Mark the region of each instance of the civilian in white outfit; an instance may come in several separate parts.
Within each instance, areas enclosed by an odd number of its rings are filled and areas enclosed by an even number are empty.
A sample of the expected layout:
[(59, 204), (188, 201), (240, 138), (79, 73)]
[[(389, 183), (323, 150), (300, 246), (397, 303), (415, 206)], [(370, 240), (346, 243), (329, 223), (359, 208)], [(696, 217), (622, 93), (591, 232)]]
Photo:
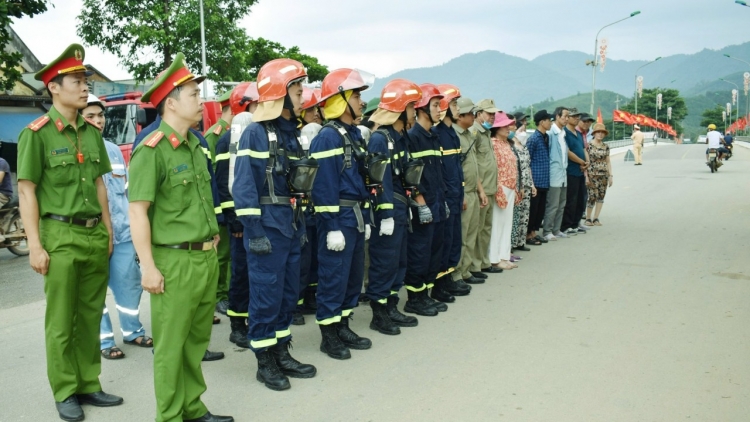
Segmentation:
[(497, 112), (495, 118), (494, 123), (490, 131), (493, 149), (496, 158), (498, 175), (497, 180), (497, 191), (494, 197), (491, 237), (489, 256), (493, 267), (508, 270), (518, 267), (510, 261), (511, 253), (511, 242), (514, 204), (518, 204), (521, 198), (517, 189), (518, 171), (517, 160), (512, 148), (512, 142), (508, 138), (510, 130), (510, 126), (515, 124), (515, 120), (509, 117), (503, 112)]

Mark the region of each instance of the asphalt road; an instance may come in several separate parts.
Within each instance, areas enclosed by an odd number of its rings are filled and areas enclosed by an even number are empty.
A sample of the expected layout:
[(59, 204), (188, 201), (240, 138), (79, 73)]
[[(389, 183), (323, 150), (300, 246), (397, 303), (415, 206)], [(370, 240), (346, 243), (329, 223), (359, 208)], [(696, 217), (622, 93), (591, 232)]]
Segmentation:
[[(704, 145), (659, 146), (645, 150), (643, 167), (622, 161), (623, 155), (613, 156), (615, 183), (608, 195), (601, 218), (604, 225), (587, 234), (547, 244), (525, 253), (519, 269), (493, 276), (436, 318), (420, 317), (420, 327), (403, 329), (401, 336), (388, 337), (369, 330), (370, 308), (357, 308), (352, 328), (373, 340), (373, 349), (353, 352), (350, 361), (333, 361), (318, 350), (320, 334), (309, 316), (307, 325), (293, 328), (295, 358), (317, 365), (319, 375), (309, 380), (292, 380), (292, 390), (274, 393), (255, 380), (256, 363), (253, 355), (228, 343), (229, 321), (214, 327), (211, 349), (227, 352), (227, 359), (202, 366), (209, 387), (203, 398), (213, 413), (234, 415), (237, 421), (399, 421), (530, 421), (578, 422), (693, 421), (742, 422), (750, 421), (750, 308), (750, 265), (747, 259), (750, 228), (750, 150), (738, 148), (734, 158), (713, 175), (704, 164)], [(41, 279), (29, 270), (26, 259), (15, 259), (0, 250), (0, 374), (0, 421), (53, 421), (58, 419), (46, 379), (43, 336), (44, 305)], [(105, 391), (125, 396), (125, 405), (104, 410), (86, 406), (87, 421), (148, 421), (154, 418), (151, 352), (125, 345), (126, 360), (104, 362), (101, 378)], [(143, 322), (149, 328), (149, 302), (145, 294), (142, 303)]]

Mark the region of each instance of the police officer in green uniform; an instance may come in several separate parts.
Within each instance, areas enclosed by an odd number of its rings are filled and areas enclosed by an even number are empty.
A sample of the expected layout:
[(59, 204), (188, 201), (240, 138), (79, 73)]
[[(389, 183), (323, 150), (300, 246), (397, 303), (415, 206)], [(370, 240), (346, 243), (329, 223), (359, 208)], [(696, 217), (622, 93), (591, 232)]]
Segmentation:
[[(221, 240), (217, 248), (219, 267), (218, 283), (216, 295), (216, 311), (222, 314), (226, 315), (229, 304), (229, 299), (228, 295), (230, 278), (230, 257), (229, 234), (226, 225), (222, 224), (219, 227), (219, 233)], [(228, 90), (217, 99), (222, 109), (222, 114), (220, 119), (204, 133), (204, 137), (209, 145), (209, 149), (215, 173), (216, 171), (216, 146), (220, 138), (230, 129), (233, 115), (230, 105), (230, 96), (233, 90)]]
[(109, 270), (109, 255), (112, 251), (112, 234), (106, 190), (102, 176), (112, 170), (99, 129), (79, 115), (78, 111), (87, 106), (88, 88), (86, 83), (87, 69), (83, 66), (84, 48), (74, 43), (58, 57), (35, 75), (35, 79), (42, 81), (49, 91), (53, 105), (49, 112), (28, 125), (19, 135), (18, 152), (18, 182), (21, 212), (30, 250), (30, 263), (33, 269), (44, 276), (44, 286), (47, 304), (45, 316), (45, 335), (48, 378), (51, 386), (60, 418), (67, 421), (84, 421), (84, 414), (80, 404), (85, 403), (97, 406), (112, 406), (121, 404), (124, 399), (103, 392), (98, 378), (101, 370), (101, 356), (99, 352), (99, 324), (106, 293)]
[(199, 84), (204, 78), (193, 74), (186, 68), (184, 55), (178, 52), (169, 68), (157, 77), (152, 88), (143, 95), (142, 100), (155, 104), (162, 121), (156, 131), (146, 136), (133, 153), (130, 164), (131, 177), (129, 189), (131, 229), (134, 244), (141, 263), (143, 288), (151, 294), (152, 327), (155, 346), (154, 367), (154, 380), (157, 408), (156, 422), (198, 421), (203, 422), (232, 422), (233, 417), (212, 415), (199, 398), (206, 388), (200, 365), (210, 339), (212, 314), (214, 309), (218, 271), (216, 247), (219, 241), (217, 221), (212, 200), (210, 177), (198, 138), (188, 130), (201, 116), (203, 109)]

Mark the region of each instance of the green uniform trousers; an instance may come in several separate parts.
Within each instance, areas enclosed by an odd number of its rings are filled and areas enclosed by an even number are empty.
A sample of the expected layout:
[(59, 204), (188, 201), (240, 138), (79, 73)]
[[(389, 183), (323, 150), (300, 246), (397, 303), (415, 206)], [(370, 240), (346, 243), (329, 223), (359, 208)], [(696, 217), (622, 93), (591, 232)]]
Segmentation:
[(154, 384), (157, 408), (156, 422), (180, 422), (184, 419), (197, 419), (208, 411), (200, 398), (206, 387), (201, 368), (201, 362), (209, 343), (216, 295), (216, 280), (218, 276), (217, 253), (212, 249), (208, 251), (192, 251), (152, 247), (154, 261), (164, 278), (164, 293), (151, 296), (152, 331), (154, 340)]
[(230, 266), (230, 258), (231, 254), (230, 249), (230, 235), (226, 225), (219, 225), (219, 231), (220, 241), (217, 248), (218, 258), (218, 285), (216, 291), (216, 303), (217, 303), (223, 300), (228, 300), (228, 295), (231, 275)]
[(457, 269), (451, 274), (454, 281), (461, 279), (468, 279), (471, 275), (471, 271), (480, 271), (480, 268), (472, 267), (476, 252), (479, 229), (480, 209), (480, 202), (477, 192), (472, 192), (464, 194), (464, 199), (467, 205), (465, 210), (463, 210), (461, 215), (462, 233), (462, 247), (461, 258)]
[(488, 206), (481, 208), (479, 214), (477, 244), (473, 259), (471, 271), (479, 271), (483, 268), (489, 268), (491, 264), (489, 260), (489, 248), (491, 233), (493, 212), (492, 214), (495, 197), (493, 193), (492, 195), (488, 195), (489, 202)]
[(101, 364), (99, 329), (109, 276), (108, 235), (105, 225), (100, 224), (92, 229), (43, 218), (40, 222), (40, 236), (42, 244), (50, 257), (48, 271), (44, 278), (44, 287), (47, 305), (45, 315), (45, 335), (48, 378), (56, 401), (60, 402), (74, 394), (85, 394), (102, 390), (99, 380)]

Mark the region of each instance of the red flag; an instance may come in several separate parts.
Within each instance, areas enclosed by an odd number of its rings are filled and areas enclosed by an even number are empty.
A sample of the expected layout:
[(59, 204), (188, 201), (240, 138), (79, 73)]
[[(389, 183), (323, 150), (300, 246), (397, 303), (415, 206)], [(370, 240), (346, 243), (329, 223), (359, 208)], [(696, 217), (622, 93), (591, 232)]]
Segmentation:
[(602, 124), (603, 124), (603, 119), (601, 111), (601, 108), (599, 108), (597, 114), (597, 123)]

